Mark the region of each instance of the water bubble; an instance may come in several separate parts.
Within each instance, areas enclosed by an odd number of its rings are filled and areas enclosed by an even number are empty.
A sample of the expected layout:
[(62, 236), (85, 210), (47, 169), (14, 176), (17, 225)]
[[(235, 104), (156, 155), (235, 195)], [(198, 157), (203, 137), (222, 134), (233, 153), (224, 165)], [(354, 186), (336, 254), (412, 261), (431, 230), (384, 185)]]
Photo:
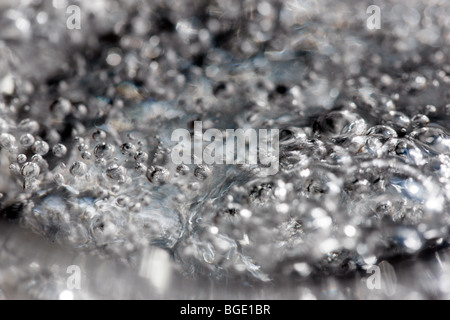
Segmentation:
[(126, 207), (128, 206), (130, 202), (130, 198), (126, 196), (122, 196), (124, 195), (120, 196), (119, 196), (116, 201), (118, 205), (118, 206), (122, 207)]
[(140, 163), (144, 163), (148, 160), (148, 156), (149, 157), (147, 153), (142, 151), (140, 151), (135, 154), (135, 160)]
[(121, 153), (126, 156), (134, 156), (136, 153), (136, 147), (131, 143), (124, 143), (121, 147)]
[(9, 168), (10, 172), (14, 175), (19, 175), (21, 174), (21, 170), (19, 165), (14, 163), (12, 164), (10, 164)]
[(88, 150), (89, 148), (88, 144), (84, 143), (80, 143), (82, 144), (79, 144), (78, 149), (80, 152), (84, 152)]
[(52, 151), (55, 156), (60, 158), (65, 156), (67, 153), (67, 147), (64, 145), (62, 144), (58, 144), (53, 147)]
[(205, 180), (209, 177), (211, 173), (211, 169), (206, 165), (200, 165), (196, 167), (194, 171), (194, 175), (197, 179), (201, 181)]
[(99, 142), (105, 140), (107, 136), (106, 132), (102, 130), (99, 130), (95, 131), (92, 135), (92, 136), (94, 140), (95, 141)]
[(389, 200), (383, 200), (376, 205), (376, 212), (380, 219), (381, 218), (384, 216), (391, 216), (393, 212), (394, 208), (392, 202)]
[(37, 163), (31, 162), (27, 162), (29, 163), (25, 163), (22, 168), (21, 171), (22, 176), (26, 177), (27, 178), (32, 178), (37, 177), (40, 173), (40, 168)]
[(125, 181), (126, 171), (123, 167), (116, 164), (113, 165), (107, 168), (106, 173), (109, 178), (113, 180), (117, 180), (117, 181), (121, 182)]
[(105, 168), (107, 164), (107, 161), (103, 158), (97, 158), (95, 161), (95, 163), (96, 167), (101, 168)]
[(188, 174), (190, 170), (188, 166), (184, 164), (180, 165), (179, 165), (176, 170), (177, 173), (184, 176)]
[(34, 120), (30, 119), (23, 119), (18, 125), (19, 130), (23, 131), (24, 132), (33, 134), (39, 131), (40, 126), (38, 122)]
[(24, 154), (20, 154), (17, 156), (17, 160), (19, 164), (22, 164), (26, 162), (27, 160), (27, 156)]
[(395, 149), (395, 153), (400, 156), (404, 157), (407, 161), (411, 162), (414, 164), (421, 165), (425, 163), (425, 162), (422, 151), (413, 144), (413, 143), (406, 140), (400, 140), (396, 146)]
[(129, 206), (129, 210), (133, 213), (137, 213), (141, 212), (142, 208), (142, 204), (138, 202), (137, 203), (133, 203), (133, 204)]
[(50, 107), (51, 112), (57, 116), (60, 117), (64, 117), (70, 113), (72, 108), (72, 105), (70, 101), (64, 98), (60, 98), (54, 102)]
[(84, 175), (87, 171), (87, 166), (85, 163), (81, 162), (75, 162), (71, 167), (70, 169), (70, 173), (75, 176), (80, 177)]
[(49, 151), (49, 146), (47, 142), (40, 140), (38, 140), (33, 144), (32, 149), (35, 153), (43, 156), (47, 154)]
[(400, 133), (405, 133), (411, 122), (410, 118), (406, 115), (404, 113), (396, 111), (390, 111), (389, 113), (383, 116), (383, 118), (387, 125), (391, 126), (393, 129)]
[(450, 136), (440, 128), (434, 127), (424, 127), (426, 128), (421, 128), (411, 132), (410, 136), (420, 142), (427, 147), (438, 153), (442, 152), (444, 153), (448, 153), (450, 149)]
[(77, 136), (75, 137), (74, 138), (74, 142), (76, 146), (80, 146), (80, 145), (85, 143), (85, 139), (83, 137)]
[(81, 157), (85, 160), (91, 160), (92, 156), (92, 154), (91, 153), (87, 151), (84, 151), (81, 153)]
[(373, 127), (372, 127), (368, 130), (367, 135), (371, 136), (375, 136), (374, 135), (383, 137), (385, 140), (386, 141), (389, 139), (396, 138), (398, 137), (397, 132), (392, 128), (388, 126), (382, 125), (378, 125)]
[(320, 117), (319, 118), (314, 125), (315, 131), (326, 136), (332, 137), (336, 137), (341, 135), (352, 134), (359, 135), (364, 134), (367, 128), (365, 121), (356, 114), (348, 111), (333, 111), (329, 113)]
[(36, 141), (32, 134), (26, 133), (27, 134), (22, 135), (19, 140), (21, 145), (25, 147), (31, 147), (34, 143)]
[(0, 147), (6, 149), (6, 150), (10, 150), (14, 148), (16, 144), (16, 140), (14, 136), (10, 134), (6, 133), (2, 133), (0, 136)]
[(58, 173), (53, 177), (53, 181), (58, 185), (63, 185), (65, 183), (65, 179), (63, 175), (61, 173)]
[(138, 175), (142, 175), (146, 174), (146, 173), (148, 169), (146, 166), (140, 163), (136, 163), (135, 167), (135, 171)]
[(88, 113), (88, 108), (83, 104), (81, 103), (77, 103), (72, 106), (72, 113), (74, 117), (78, 119), (82, 119), (85, 118)]
[(96, 158), (101, 158), (108, 159), (112, 158), (115, 150), (114, 146), (111, 144), (105, 143), (101, 143), (97, 145), (94, 150), (94, 154)]
[(427, 126), (430, 122), (430, 120), (426, 115), (420, 114), (416, 114), (411, 120), (412, 126), (415, 128), (423, 127)]
[(170, 174), (169, 170), (163, 167), (158, 167), (160, 166), (154, 167), (153, 166), (148, 169), (147, 173), (147, 177), (150, 182), (156, 185), (162, 185), (166, 183), (168, 181)]

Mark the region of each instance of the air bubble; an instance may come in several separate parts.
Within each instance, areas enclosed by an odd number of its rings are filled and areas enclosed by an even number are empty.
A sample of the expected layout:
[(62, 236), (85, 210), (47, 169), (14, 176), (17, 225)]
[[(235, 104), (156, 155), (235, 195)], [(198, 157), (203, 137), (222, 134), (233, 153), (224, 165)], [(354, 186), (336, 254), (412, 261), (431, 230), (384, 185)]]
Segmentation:
[(33, 135), (29, 134), (25, 134), (21, 136), (19, 140), (21, 145), (25, 147), (29, 147), (33, 145), (35, 143), (35, 139)]
[(34, 134), (39, 131), (40, 126), (39, 123), (33, 120), (29, 119), (23, 119), (18, 125), (19, 130), (23, 131), (24, 132)]
[(386, 123), (398, 132), (405, 133), (411, 122), (410, 118), (408, 116), (401, 112), (395, 111), (390, 111), (388, 114), (383, 117)]
[(60, 117), (64, 117), (70, 113), (72, 108), (72, 105), (70, 101), (64, 98), (59, 98), (58, 100), (53, 103), (50, 107), (51, 112), (57, 116)]
[(136, 147), (131, 143), (126, 143), (121, 146), (121, 153), (126, 156), (134, 156), (136, 153)]
[(152, 167), (148, 169), (147, 173), (147, 177), (150, 182), (156, 185), (161, 185), (165, 184), (168, 180), (170, 175), (169, 170), (163, 167)]
[(58, 173), (54, 175), (53, 181), (58, 185), (63, 185), (65, 182), (64, 176), (62, 174)]
[(17, 160), (19, 164), (22, 164), (26, 162), (27, 160), (27, 156), (24, 154), (20, 154), (17, 156)]
[(334, 111), (319, 118), (314, 125), (315, 132), (331, 137), (335, 137), (343, 135), (350, 134), (360, 135), (364, 134), (367, 128), (364, 120), (360, 118), (357, 114), (346, 111)]
[(26, 177), (27, 178), (32, 178), (37, 177), (40, 173), (40, 168), (36, 163), (32, 162), (27, 162), (29, 163), (25, 163), (22, 168), (21, 171), (22, 176)]
[(98, 130), (94, 132), (92, 136), (94, 140), (94, 141), (99, 142), (105, 140), (107, 136), (106, 132), (102, 130)]
[(32, 148), (33, 152), (42, 156), (46, 155), (49, 151), (49, 144), (44, 141), (39, 140), (34, 143)]
[(10, 172), (14, 175), (19, 175), (21, 174), (21, 170), (19, 165), (14, 163), (15, 164), (10, 164), (9, 168)]
[(430, 122), (430, 119), (425, 115), (421, 114), (417, 114), (411, 119), (412, 125), (415, 128), (423, 127), (427, 126)]
[(179, 165), (176, 170), (177, 173), (184, 176), (185, 175), (189, 174), (190, 169), (189, 168), (187, 165), (183, 164), (181, 165)]
[(58, 144), (53, 147), (52, 151), (55, 156), (60, 158), (65, 156), (67, 153), (67, 149), (65, 145), (61, 144)]
[(148, 160), (148, 156), (149, 157), (147, 153), (142, 151), (140, 151), (135, 154), (135, 160), (140, 163), (144, 163)]
[(140, 163), (137, 163), (135, 166), (135, 171), (138, 175), (142, 175), (146, 174), (146, 173), (148, 169), (146, 166)]
[(103, 158), (97, 158), (95, 161), (95, 163), (96, 167), (101, 168), (105, 168), (107, 164), (107, 161)]
[(111, 159), (113, 156), (115, 149), (113, 145), (106, 143), (102, 143), (100, 144), (99, 144), (95, 147), (94, 152), (95, 157), (98, 158)]
[(91, 153), (87, 151), (84, 151), (81, 153), (81, 157), (85, 160), (90, 160), (92, 159), (92, 155)]
[(106, 173), (109, 178), (113, 180), (115, 180), (121, 182), (125, 181), (126, 171), (123, 167), (116, 164), (113, 165), (107, 168)]
[(10, 134), (6, 133), (2, 133), (0, 136), (0, 147), (5, 149), (8, 150), (12, 150), (16, 145), (16, 140), (14, 136)]
[(116, 201), (118, 205), (118, 206), (123, 207), (127, 207), (129, 205), (130, 199), (129, 197), (125, 196), (119, 196)]
[(76, 162), (71, 166), (70, 171), (70, 173), (75, 176), (78, 177), (80, 177), (87, 173), (87, 167), (85, 163), (81, 162)]
[(194, 175), (197, 179), (201, 181), (205, 180), (210, 176), (211, 172), (209, 166), (205, 165), (200, 165), (196, 167), (194, 171)]

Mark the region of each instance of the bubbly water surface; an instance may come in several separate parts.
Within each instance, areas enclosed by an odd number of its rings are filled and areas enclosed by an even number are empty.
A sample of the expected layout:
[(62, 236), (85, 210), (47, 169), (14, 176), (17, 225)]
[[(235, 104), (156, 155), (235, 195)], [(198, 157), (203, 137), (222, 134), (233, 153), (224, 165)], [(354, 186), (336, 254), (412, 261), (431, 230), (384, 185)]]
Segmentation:
[[(450, 7), (447, 1), (380, 1), (382, 24), (378, 31), (366, 28), (368, 1), (171, 1), (80, 1), (81, 30), (72, 30), (66, 27), (68, 1), (0, 1), (0, 194), (1, 214), (9, 220), (18, 220), (23, 230), (6, 225), (0, 270), (0, 293), (38, 298), (73, 297), (155, 297), (155, 292), (138, 282), (141, 276), (164, 297), (236, 297), (232, 292), (253, 297), (326, 298), (372, 298), (376, 297), (449, 298), (449, 264), (445, 261), (448, 239), (450, 191), (450, 66), (449, 61)], [(203, 121), (204, 128), (233, 129), (280, 129), (280, 171), (274, 176), (261, 176), (259, 165), (175, 165), (171, 160), (171, 133), (179, 127), (193, 131), (193, 121)], [(89, 275), (90, 284), (75, 292), (67, 292), (65, 270), (69, 264), (78, 265)], [(382, 269), (384, 288), (370, 291), (364, 281), (373, 264)], [(31, 242), (25, 229), (40, 235)], [(112, 279), (116, 290), (110, 291), (105, 279)], [(41, 241), (40, 237), (59, 244), (58, 248)], [(40, 254), (28, 256), (29, 250)]]

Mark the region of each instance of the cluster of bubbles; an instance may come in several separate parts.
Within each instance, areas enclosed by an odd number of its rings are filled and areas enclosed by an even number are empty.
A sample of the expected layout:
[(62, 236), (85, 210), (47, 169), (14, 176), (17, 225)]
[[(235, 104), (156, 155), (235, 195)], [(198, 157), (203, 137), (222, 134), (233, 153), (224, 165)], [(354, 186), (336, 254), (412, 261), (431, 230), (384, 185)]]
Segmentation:
[[(99, 1), (81, 2), (82, 30), (66, 29), (65, 1), (25, 1), (1, 11), (0, 64), (0, 185), (2, 212), (16, 211), (22, 225), (53, 241), (134, 264), (142, 249), (152, 244), (170, 252), (175, 267), (186, 275), (249, 283), (299, 281), (325, 275), (342, 276), (356, 273), (384, 260), (415, 256), (426, 250), (440, 250), (448, 244), (450, 191), (450, 122), (449, 5), (444, 1), (386, 1), (383, 7), (383, 29), (372, 31), (365, 29), (367, 3), (347, 1), (336, 3), (309, 1)], [(171, 160), (171, 133), (179, 127), (193, 131), (193, 121), (202, 120), (205, 129), (269, 128), (280, 129), (280, 170), (275, 176), (260, 176), (257, 165), (175, 165)]]

